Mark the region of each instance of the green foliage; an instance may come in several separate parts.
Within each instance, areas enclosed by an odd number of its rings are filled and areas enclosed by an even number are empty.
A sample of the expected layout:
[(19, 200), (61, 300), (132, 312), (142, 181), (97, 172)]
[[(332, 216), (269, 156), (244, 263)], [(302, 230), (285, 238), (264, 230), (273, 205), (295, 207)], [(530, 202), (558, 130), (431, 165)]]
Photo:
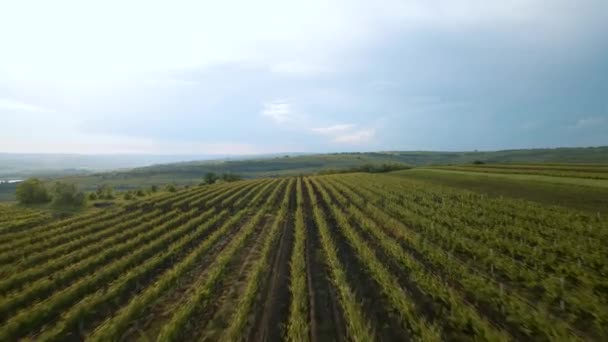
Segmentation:
[(53, 205), (81, 206), (86, 203), (86, 197), (84, 192), (78, 190), (75, 184), (71, 184), (60, 182), (56, 182), (52, 185), (52, 189)]
[(242, 180), (242, 177), (239, 175), (231, 173), (223, 173), (221, 176), (221, 180), (225, 182), (230, 182)]
[[(276, 330), (288, 341), (323, 340), (338, 334), (352, 341), (399, 340), (426, 341), (442, 340), (467, 341), (550, 341), (607, 340), (608, 252), (608, 223), (606, 216), (510, 198), (494, 197), (399, 175), (410, 171), (386, 174), (353, 173), (290, 179), (261, 179), (180, 190), (54, 222), (32, 210), (22, 211), (0, 208), (0, 272), (0, 341), (38, 340), (63, 341), (79, 335), (91, 342), (145, 339), (160, 341), (209, 340), (244, 341), (258, 328)], [(323, 310), (339, 310), (339, 323), (311, 319), (321, 304)], [(274, 295), (289, 291), (288, 301), (279, 311)], [(137, 189), (118, 194), (137, 198)], [(259, 316), (277, 317), (257, 324)], [(151, 320), (163, 324), (146, 326)]]
[(176, 192), (177, 190), (174, 184), (168, 184), (167, 186), (166, 184), (165, 191), (172, 192)]
[(135, 194), (137, 197), (141, 197), (145, 196), (145, 192), (141, 189), (138, 189), (135, 193)]
[(114, 199), (114, 197), (113, 190), (111, 186), (107, 184), (102, 184), (97, 186), (96, 193), (98, 198), (101, 199), (109, 200)]
[(582, 184), (576, 184), (558, 183), (558, 181), (566, 181), (572, 178), (537, 175), (530, 175), (491, 173), (467, 172), (434, 169), (414, 169), (401, 172), (392, 173), (391, 176), (399, 177), (429, 184), (439, 184), (455, 188), (464, 189), (487, 195), (491, 197), (506, 197), (527, 200), (549, 205), (555, 205), (594, 213), (599, 212), (608, 213), (608, 187), (593, 184), (607, 180), (580, 179), (581, 181), (590, 182), (589, 186)]
[(135, 197), (133, 197), (133, 193), (130, 191), (126, 191), (128, 192), (125, 192), (123, 196), (124, 200), (131, 200)]
[(150, 192), (154, 193), (158, 191), (158, 186), (156, 185), (152, 185), (150, 188)]
[(378, 165), (370, 164), (365, 164), (360, 166), (343, 169), (329, 169), (318, 172), (319, 175), (321, 175), (347, 173), (363, 172), (368, 173), (383, 173), (402, 170), (406, 170), (411, 168), (410, 166), (403, 164), (390, 164), (386, 163)]
[(88, 198), (89, 200), (94, 201), (98, 199), (98, 197), (96, 193), (89, 193)]
[(304, 214), (304, 201), (302, 187), (302, 179), (298, 177), (296, 187), (296, 194), (297, 208), (295, 214), (295, 238), (293, 250), (290, 263), (290, 290), (292, 294), (292, 303), (290, 307), (289, 322), (287, 329), (288, 341), (307, 341), (310, 332), (309, 319), (309, 308), (307, 288), (306, 249), (306, 226)]
[(49, 202), (51, 198), (47, 189), (42, 181), (36, 178), (32, 178), (18, 184), (16, 190), (16, 196), (19, 202), (23, 204), (31, 204), (44, 203)]
[(219, 178), (214, 172), (209, 172), (205, 174), (204, 179), (204, 183), (207, 184), (212, 184), (216, 182)]

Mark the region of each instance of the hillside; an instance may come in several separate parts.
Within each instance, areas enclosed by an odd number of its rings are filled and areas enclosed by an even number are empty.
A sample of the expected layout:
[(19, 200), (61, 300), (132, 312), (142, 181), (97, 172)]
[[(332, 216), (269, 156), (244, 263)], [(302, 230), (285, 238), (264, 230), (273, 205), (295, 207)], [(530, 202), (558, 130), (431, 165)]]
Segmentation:
[(606, 298), (606, 265), (608, 224), (607, 217), (507, 198), (496, 198), (387, 174), (355, 174), (260, 179), (195, 187), (59, 221), (28, 221), (33, 212), (18, 218), (0, 216), (0, 340), (64, 340), (113, 341), (142, 339), (164, 341), (205, 340), (340, 340), (353, 335), (366, 341), (418, 339), (423, 340), (605, 340), (608, 336), (608, 311), (602, 303)]
[[(66, 170), (50, 174), (31, 172), (20, 176), (27, 177), (33, 175), (41, 176), (45, 179), (59, 179), (76, 184), (85, 191), (92, 191), (100, 184), (108, 184), (118, 190), (125, 190), (173, 183), (179, 185), (197, 185), (207, 172), (236, 174), (248, 179), (263, 177), (292, 176), (316, 173), (331, 170), (341, 170), (358, 167), (369, 164), (375, 165), (388, 164), (403, 164), (413, 166), (445, 165), (456, 164), (469, 164), (475, 161), (481, 161), (485, 163), (580, 163), (588, 164), (608, 163), (608, 147), (591, 147), (586, 148), (533, 149), (525, 150), (513, 150), (489, 152), (444, 152), (406, 151), (351, 153), (337, 153), (302, 155), (262, 156), (257, 158), (230, 160), (226, 159), (183, 162), (148, 166), (119, 171), (93, 173), (75, 170), (69, 171), (78, 174), (70, 176), (65, 174)], [(0, 184), (0, 201), (14, 200), (15, 184)]]
[(149, 166), (132, 170), (130, 174), (151, 175), (166, 173), (185, 174), (200, 174), (204, 172), (228, 172), (239, 173), (249, 176), (260, 176), (315, 172), (324, 169), (336, 169), (353, 167), (365, 164), (402, 163), (414, 166), (448, 164), (466, 164), (477, 160), (487, 163), (509, 163), (513, 162), (532, 163), (608, 163), (608, 147), (533, 149), (484, 152), (451, 152), (399, 151), (356, 153), (337, 153), (308, 155), (292, 157), (279, 157), (255, 160), (188, 162)]
[(163, 164), (133, 169), (129, 171), (102, 173), (89, 176), (67, 178), (89, 189), (101, 183), (108, 183), (120, 189), (173, 182), (177, 184), (198, 184), (206, 172), (237, 174), (247, 178), (267, 177), (310, 174), (325, 170), (353, 168), (367, 164), (399, 163), (414, 166), (458, 164), (472, 163), (477, 160), (489, 163), (508, 163), (512, 162), (535, 163), (608, 163), (608, 147), (592, 147), (590, 148), (572, 148), (517, 150), (489, 152), (397, 152), (340, 153), (288, 156), (241, 160), (200, 161)]

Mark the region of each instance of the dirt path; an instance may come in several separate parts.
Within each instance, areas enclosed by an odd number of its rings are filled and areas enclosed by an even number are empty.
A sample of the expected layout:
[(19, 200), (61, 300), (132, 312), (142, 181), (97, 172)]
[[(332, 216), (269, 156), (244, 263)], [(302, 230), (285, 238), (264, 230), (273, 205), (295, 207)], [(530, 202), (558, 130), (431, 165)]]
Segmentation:
[[(383, 291), (379, 285), (372, 277), (366, 266), (360, 261), (356, 253), (346, 238), (342, 233), (330, 211), (327, 203), (323, 199), (317, 188), (318, 184), (313, 184), (313, 190), (325, 214), (326, 219), (334, 237), (338, 252), (338, 256), (346, 271), (348, 282), (355, 293), (356, 297), (360, 302), (366, 317), (369, 321), (374, 323), (373, 328), (377, 339), (383, 341), (408, 341), (410, 337), (407, 329), (397, 313), (392, 309), (387, 297), (383, 295)], [(344, 203), (336, 204), (337, 205), (344, 205)]]
[(321, 247), (319, 233), (313, 219), (311, 205), (308, 194), (309, 188), (303, 183), (304, 213), (307, 230), (307, 267), (309, 280), (311, 320), (311, 341), (346, 341), (346, 332), (342, 309), (341, 309), (336, 291), (331, 283), (329, 273), (324, 262), (325, 257)]
[(255, 327), (252, 331), (252, 341), (278, 341), (283, 339), (289, 314), (289, 307), (291, 300), (291, 294), (289, 290), (289, 262), (293, 248), (294, 232), (293, 212), (295, 211), (295, 205), (296, 201), (295, 194), (295, 187), (290, 194), (288, 213), (289, 213), (284, 223), (277, 253), (275, 254), (272, 268), (269, 274), (269, 282), (266, 288), (265, 301), (261, 306), (262, 313), (259, 320), (255, 323)]

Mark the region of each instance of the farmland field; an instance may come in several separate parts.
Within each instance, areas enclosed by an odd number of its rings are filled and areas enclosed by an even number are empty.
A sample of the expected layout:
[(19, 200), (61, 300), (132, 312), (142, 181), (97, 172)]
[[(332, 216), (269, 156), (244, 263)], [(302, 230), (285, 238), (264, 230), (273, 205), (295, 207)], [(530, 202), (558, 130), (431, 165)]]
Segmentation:
[[(12, 212), (9, 207), (0, 208), (0, 340), (72, 341), (180, 341), (289, 340), (293, 341), (452, 340), (608, 340), (608, 221), (604, 214), (506, 197), (496, 197), (394, 175), (353, 173), (336, 175), (250, 180), (196, 187), (58, 221), (34, 212)], [(603, 170), (579, 170), (591, 179), (605, 179)], [(557, 165), (549, 173), (562, 172)]]

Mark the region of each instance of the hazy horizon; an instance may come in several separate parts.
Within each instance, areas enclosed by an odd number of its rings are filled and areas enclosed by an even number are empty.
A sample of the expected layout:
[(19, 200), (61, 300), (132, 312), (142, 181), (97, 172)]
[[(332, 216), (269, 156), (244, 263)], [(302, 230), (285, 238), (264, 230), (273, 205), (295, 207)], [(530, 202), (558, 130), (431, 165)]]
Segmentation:
[(228, 1), (217, 5), (192, 1), (152, 2), (19, 1), (6, 4), (0, 14), (0, 119), (0, 152), (100, 155), (116, 154), (250, 156), (281, 153), (313, 153), (371, 151), (490, 151), (510, 149), (601, 146), (608, 143), (608, 2), (597, 0), (577, 1), (519, 0), (506, 3), (472, 1), (394, 1), (380, 2), (352, 1), (262, 2)]

